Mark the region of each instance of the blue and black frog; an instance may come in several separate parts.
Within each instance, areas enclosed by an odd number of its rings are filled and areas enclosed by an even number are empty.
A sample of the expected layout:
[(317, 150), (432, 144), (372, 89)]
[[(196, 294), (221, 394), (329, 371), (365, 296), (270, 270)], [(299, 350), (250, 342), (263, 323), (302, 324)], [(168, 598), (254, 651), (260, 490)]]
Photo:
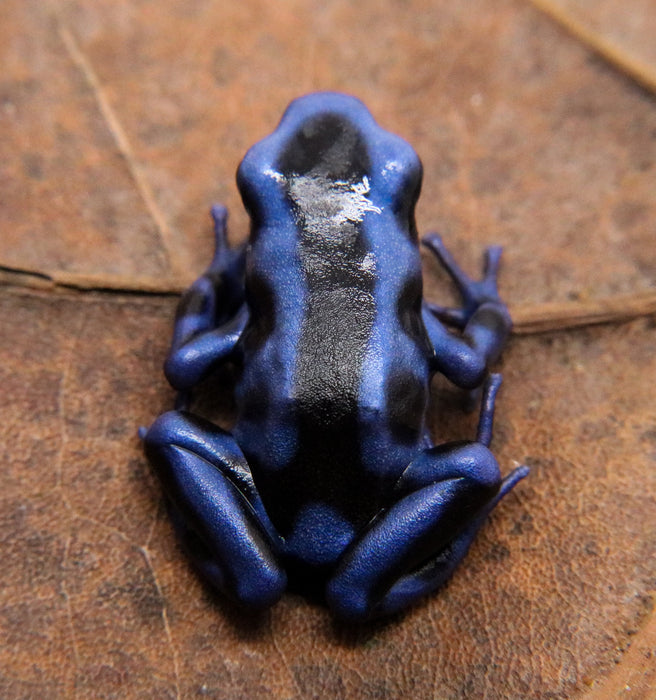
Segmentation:
[[(483, 279), (474, 281), (461, 271), (436, 234), (423, 239), (455, 282), (464, 304), (455, 310), (424, 301), (414, 210), (423, 173), (417, 154), (404, 140), (380, 128), (360, 100), (336, 93), (317, 93), (292, 101), (276, 131), (250, 149), (238, 169), (238, 185), (252, 224), (248, 245), (232, 249), (226, 243), (226, 209), (213, 208), (217, 249), (210, 267), (181, 298), (165, 372), (172, 386), (180, 392), (178, 409), (163, 415), (143, 434), (147, 455), (164, 488), (176, 528), (201, 574), (222, 593), (253, 609), (272, 606), (288, 587), (323, 600), (337, 618), (353, 622), (395, 613), (443, 585), (460, 562), (490, 511), (529, 471), (521, 466), (504, 479), (489, 448), (499, 375), (488, 374), (488, 365), (498, 357), (512, 326), (495, 284), (501, 249), (488, 248)], [(425, 424), (430, 382), (437, 371), (462, 388), (483, 387), (476, 441), (433, 446)], [(213, 368), (229, 361), (240, 367), (236, 389), (237, 421), (231, 433), (189, 411), (191, 393)]]

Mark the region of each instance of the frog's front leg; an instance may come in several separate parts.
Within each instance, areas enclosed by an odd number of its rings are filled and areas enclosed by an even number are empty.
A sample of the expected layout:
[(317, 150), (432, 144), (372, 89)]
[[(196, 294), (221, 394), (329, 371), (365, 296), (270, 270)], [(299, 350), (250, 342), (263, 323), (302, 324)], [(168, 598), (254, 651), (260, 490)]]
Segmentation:
[[(484, 274), (482, 280), (472, 280), (461, 270), (436, 233), (423, 238), (423, 243), (436, 255), (455, 283), (463, 301), (462, 309), (448, 309), (424, 301), (422, 308), (422, 318), (434, 351), (432, 367), (461, 387), (470, 389), (481, 385), (486, 377), (489, 364), (499, 357), (512, 327), (512, 323), (507, 307), (498, 294), (497, 285), (497, 276), (501, 252), (501, 247), (487, 248)], [(450, 332), (444, 324), (454, 326), (462, 331), (461, 338)]]
[(227, 245), (226, 232), (227, 210), (222, 206), (214, 206), (212, 210), (215, 233), (215, 252), (212, 262), (205, 272), (183, 295), (178, 305), (171, 348), (165, 364), (165, 373), (172, 386), (181, 391), (187, 391), (194, 387), (213, 366), (230, 358), (248, 320), (248, 311), (245, 301), (244, 280), (245, 248), (232, 249)]
[(208, 582), (234, 600), (252, 609), (264, 609), (276, 602), (285, 590), (286, 576), (276, 553), (279, 541), (254, 484), (248, 464), (232, 435), (209, 422), (185, 412), (172, 411), (159, 417), (144, 436), (145, 449), (150, 462), (157, 473), (175, 515), (174, 521), (185, 545), (196, 566)]
[(496, 505), (529, 471), (526, 467), (518, 467), (506, 479), (501, 480), (498, 463), (488, 448), (491, 437), (495, 395), (501, 380), (499, 375), (492, 375), (485, 387), (476, 443), (457, 443), (426, 449), (407, 467), (395, 488), (396, 501), (375, 519), (360, 539), (347, 551), (327, 588), (327, 602), (336, 615), (349, 622), (356, 622), (396, 612), (407, 607), (423, 596), (434, 591), (447, 581), (465, 554), (487, 516)]

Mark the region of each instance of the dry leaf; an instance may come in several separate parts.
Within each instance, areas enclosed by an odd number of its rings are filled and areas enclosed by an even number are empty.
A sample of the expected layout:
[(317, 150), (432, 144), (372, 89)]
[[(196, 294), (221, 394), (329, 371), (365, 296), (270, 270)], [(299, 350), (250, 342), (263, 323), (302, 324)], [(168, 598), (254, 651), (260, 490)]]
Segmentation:
[[(161, 374), (175, 298), (115, 291), (174, 292), (200, 272), (212, 251), (208, 205), (217, 200), (230, 205), (232, 240), (244, 239), (248, 226), (232, 178), (245, 149), (273, 128), (290, 98), (313, 89), (333, 88), (361, 96), (382, 124), (411, 140), (425, 163), (425, 184), (418, 214), (421, 231), (435, 226), (473, 273), (488, 242), (505, 244), (502, 292), (512, 303), (520, 324), (598, 320), (610, 307), (614, 317), (651, 313), (656, 276), (656, 113), (651, 97), (570, 37), (541, 12), (519, 0), (389, 2), (383, 12), (377, 3), (166, 0), (162, 3), (6, 0), (1, 7), (0, 171), (0, 396), (4, 482), (0, 500), (2, 572), (0, 591), (0, 695), (8, 700), (29, 697), (399, 698), (614, 698), (649, 698), (655, 671), (653, 600), (656, 577), (656, 410), (652, 379), (656, 374), (656, 335), (648, 317), (626, 324), (515, 338), (502, 361), (504, 376), (494, 446), (504, 470), (528, 459), (533, 473), (496, 511), (447, 589), (399, 619), (351, 632), (333, 626), (325, 611), (290, 595), (260, 620), (240, 615), (202, 586), (179, 549), (135, 432), (173, 402)], [(456, 411), (448, 390), (430, 414), (436, 439), (473, 436), (475, 418)], [(447, 292), (438, 266), (426, 260), (425, 293), (436, 301)], [(115, 292), (74, 292), (66, 287), (114, 288)]]

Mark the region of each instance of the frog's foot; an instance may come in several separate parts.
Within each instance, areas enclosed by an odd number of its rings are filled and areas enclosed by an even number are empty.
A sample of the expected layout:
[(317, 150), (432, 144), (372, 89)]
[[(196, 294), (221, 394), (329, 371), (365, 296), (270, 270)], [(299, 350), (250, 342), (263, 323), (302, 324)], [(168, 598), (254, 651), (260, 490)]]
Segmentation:
[(233, 249), (228, 246), (226, 234), (227, 209), (221, 205), (215, 205), (211, 212), (214, 220), (215, 240), (215, 254), (209, 267), (182, 295), (177, 308), (171, 348), (165, 364), (165, 373), (172, 386), (182, 392), (175, 403), (178, 410), (190, 406), (190, 391), (209, 371), (214, 365), (230, 359), (248, 319), (248, 308), (245, 303), (244, 273), (245, 269), (245, 246)]
[(209, 583), (234, 600), (252, 609), (265, 609), (277, 601), (286, 588), (286, 577), (276, 554), (276, 536), (253, 483), (248, 465), (240, 449), (230, 434), (204, 420), (187, 413), (172, 411), (158, 418), (144, 436), (146, 453), (161, 481), (172, 508), (176, 528), (195, 564)]
[[(245, 244), (232, 249), (228, 242), (227, 233), (228, 210), (223, 204), (216, 204), (211, 207), (210, 213), (213, 221), (214, 235), (214, 254), (211, 262), (203, 275), (195, 282), (190, 291), (197, 287), (201, 288), (197, 291), (202, 291), (209, 282), (211, 289), (215, 294), (218, 286), (222, 292), (234, 290), (223, 290), (235, 278), (243, 285), (242, 281), (245, 262)], [(211, 291), (207, 289), (206, 294)]]
[(494, 396), (501, 378), (494, 374), (485, 387), (477, 443), (459, 443), (426, 449), (407, 468), (397, 484), (395, 502), (378, 516), (346, 553), (327, 587), (327, 600), (335, 615), (346, 621), (357, 622), (400, 611), (441, 586), (449, 579), (464, 556), (488, 515), (498, 503), (528, 472), (527, 467), (519, 467), (502, 481), (498, 465), (487, 445), (491, 437)]
[(473, 280), (462, 270), (444, 244), (440, 236), (436, 232), (423, 237), (422, 242), (439, 260), (455, 284), (462, 298), (463, 304), (462, 308), (449, 308), (428, 302), (425, 303), (431, 313), (444, 323), (459, 328), (464, 328), (469, 320), (481, 305), (490, 303), (499, 305), (505, 308), (499, 297), (497, 286), (497, 278), (502, 249), (498, 246), (487, 247), (485, 256), (484, 273), (481, 280)]
[(243, 303), (244, 291), (245, 246), (231, 248), (227, 241), (227, 208), (222, 205), (215, 205), (210, 209), (214, 224), (215, 242), (215, 249), (213, 258), (208, 268), (184, 293), (177, 308), (173, 344), (176, 346), (186, 341), (195, 334), (216, 327), (232, 316)]

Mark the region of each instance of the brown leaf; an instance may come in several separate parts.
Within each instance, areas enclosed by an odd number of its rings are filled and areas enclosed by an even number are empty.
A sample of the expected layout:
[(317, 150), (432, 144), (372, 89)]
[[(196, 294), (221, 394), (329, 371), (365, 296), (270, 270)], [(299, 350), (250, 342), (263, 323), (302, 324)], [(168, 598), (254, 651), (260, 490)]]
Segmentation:
[[(334, 626), (325, 611), (289, 594), (262, 620), (238, 614), (199, 582), (177, 544), (135, 432), (173, 403), (161, 373), (175, 301), (173, 296), (73, 291), (69, 288), (176, 292), (204, 267), (212, 251), (208, 205), (221, 200), (231, 208), (232, 239), (243, 239), (249, 227), (234, 185), (234, 172), (247, 147), (272, 129), (290, 98), (313, 89), (334, 88), (361, 96), (382, 124), (411, 140), (425, 163), (425, 184), (418, 214), (421, 231), (436, 227), (473, 274), (487, 243), (505, 244), (502, 290), (525, 330), (652, 314), (656, 263), (653, 246), (656, 211), (656, 115), (653, 98), (570, 38), (540, 12), (518, 0), (387, 2), (300, 2), (166, 0), (161, 3), (7, 0), (1, 5), (0, 154), (0, 443), (4, 454), (0, 539), (0, 696), (9, 700), (26, 697), (398, 698), (599, 698), (649, 696), (655, 666), (653, 598), (656, 575), (656, 440), (654, 324), (646, 317), (626, 324), (515, 338), (505, 356), (494, 447), (504, 470), (528, 460), (533, 473), (495, 512), (447, 589), (399, 619), (351, 632)], [(476, 417), (460, 415), (446, 392), (430, 414), (437, 439), (471, 438)], [(449, 294), (438, 266), (426, 258), (425, 291), (435, 301)]]
[[(171, 395), (160, 374), (174, 302), (77, 294), (57, 295), (6, 290), (0, 299), (0, 362), (5, 479), (0, 505), (3, 560), (0, 617), (3, 640), (1, 692), (3, 698), (63, 696), (186, 697), (201, 693), (214, 697), (427, 697), (574, 697), (613, 670), (630, 644), (638, 645), (651, 609), (656, 567), (653, 534), (656, 517), (656, 415), (650, 378), (656, 371), (653, 328), (643, 320), (627, 325), (516, 340), (504, 358), (505, 385), (500, 399), (494, 447), (505, 472), (518, 462), (529, 462), (533, 474), (495, 512), (449, 587), (401, 618), (353, 632), (331, 626), (327, 613), (290, 594), (261, 621), (237, 614), (200, 584), (179, 548), (160, 504), (161, 496), (142, 455), (135, 431), (170, 405)], [(462, 417), (450, 404), (438, 403), (433, 415), (436, 437), (472, 437), (474, 417)]]
[(654, 42), (656, 31), (656, 16), (652, 0), (602, 0), (594, 2), (583, 0), (530, 0), (533, 4), (546, 12), (594, 50), (650, 90), (656, 91), (656, 46)]
[[(506, 245), (505, 293), (514, 303), (537, 303), (630, 294), (651, 288), (656, 273), (651, 247), (655, 212), (656, 113), (649, 97), (590, 56), (539, 12), (519, 2), (480, 0), (466, 5), (425, 0), (390, 5), (384, 14), (368, 3), (334, 2), (320, 9), (295, 1), (285, 5), (259, 2), (188, 5), (170, 0), (155, 11), (132, 2), (64, 4), (56, 18), (48, 14), (48, 4), (11, 1), (3, 5), (4, 128), (6, 136), (0, 264), (91, 286), (177, 290), (202, 270), (212, 250), (208, 207), (217, 200), (230, 205), (233, 239), (244, 239), (248, 226), (234, 183), (234, 171), (247, 148), (274, 127), (288, 101), (304, 91), (334, 87), (362, 97), (383, 125), (404, 135), (416, 147), (425, 164), (425, 186), (419, 209), (419, 229), (439, 228), (458, 255), (474, 266), (486, 241)], [(165, 221), (171, 235), (163, 237), (157, 220)], [(148, 206), (144, 187), (153, 194)]]
[(0, 263), (4, 266), (52, 275), (81, 274), (129, 277), (135, 283), (175, 271), (163, 242), (162, 227), (140, 187), (138, 174), (101, 105), (105, 99), (100, 88), (89, 80), (80, 63), (71, 34), (48, 12), (49, 4), (11, 1), (3, 4), (0, 30), (3, 70), (0, 92), (3, 141), (2, 184), (0, 188)]

